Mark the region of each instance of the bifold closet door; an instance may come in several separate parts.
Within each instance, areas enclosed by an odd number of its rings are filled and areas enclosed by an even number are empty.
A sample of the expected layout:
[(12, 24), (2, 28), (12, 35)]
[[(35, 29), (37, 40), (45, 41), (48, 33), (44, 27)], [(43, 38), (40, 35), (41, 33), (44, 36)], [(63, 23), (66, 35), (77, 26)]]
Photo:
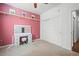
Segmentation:
[(61, 24), (62, 20), (59, 16), (54, 18), (49, 18), (45, 20), (42, 21), (42, 33), (43, 39), (44, 39), (48, 41), (57, 45), (61, 46), (62, 34), (62, 29), (61, 31), (62, 27), (62, 22)]

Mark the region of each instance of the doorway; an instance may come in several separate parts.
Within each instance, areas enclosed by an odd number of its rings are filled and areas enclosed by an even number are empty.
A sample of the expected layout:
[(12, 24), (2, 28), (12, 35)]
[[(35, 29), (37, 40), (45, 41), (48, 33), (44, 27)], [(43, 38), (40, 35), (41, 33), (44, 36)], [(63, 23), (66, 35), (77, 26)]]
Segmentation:
[(72, 33), (73, 31), (72, 36), (72, 40), (73, 38), (72, 43), (72, 51), (78, 52), (79, 54), (79, 10), (76, 10), (72, 11)]

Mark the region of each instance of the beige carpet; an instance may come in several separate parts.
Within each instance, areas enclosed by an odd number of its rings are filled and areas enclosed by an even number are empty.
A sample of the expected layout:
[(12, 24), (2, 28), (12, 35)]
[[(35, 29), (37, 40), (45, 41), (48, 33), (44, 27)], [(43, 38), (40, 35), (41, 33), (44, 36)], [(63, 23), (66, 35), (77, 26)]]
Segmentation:
[(78, 56), (79, 54), (79, 53), (78, 53), (64, 49), (60, 47), (55, 45), (42, 40), (37, 40), (39, 41), (36, 41), (29, 45), (23, 45), (14, 47), (16, 46), (13, 46), (9, 48), (0, 48), (0, 55), (3, 56)]

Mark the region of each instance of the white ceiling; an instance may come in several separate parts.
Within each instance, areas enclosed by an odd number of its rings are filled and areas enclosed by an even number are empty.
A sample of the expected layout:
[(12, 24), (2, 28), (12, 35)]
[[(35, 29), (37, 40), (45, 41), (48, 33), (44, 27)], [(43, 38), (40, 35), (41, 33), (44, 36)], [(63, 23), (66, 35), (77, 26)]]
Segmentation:
[(50, 9), (57, 6), (58, 5), (60, 5), (60, 3), (47, 3), (49, 4), (39, 3), (36, 5), (39, 7), (35, 8), (34, 9), (33, 3), (8, 3), (8, 4), (18, 8), (20, 8), (24, 10), (32, 12), (37, 14), (41, 14), (49, 9)]

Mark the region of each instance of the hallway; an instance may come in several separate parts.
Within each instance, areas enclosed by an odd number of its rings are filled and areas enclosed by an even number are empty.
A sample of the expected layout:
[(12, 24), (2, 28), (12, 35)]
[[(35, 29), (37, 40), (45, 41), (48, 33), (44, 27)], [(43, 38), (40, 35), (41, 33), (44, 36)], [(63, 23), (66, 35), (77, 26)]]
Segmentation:
[(79, 53), (79, 40), (75, 43), (74, 44), (74, 45), (72, 49), (74, 51)]

